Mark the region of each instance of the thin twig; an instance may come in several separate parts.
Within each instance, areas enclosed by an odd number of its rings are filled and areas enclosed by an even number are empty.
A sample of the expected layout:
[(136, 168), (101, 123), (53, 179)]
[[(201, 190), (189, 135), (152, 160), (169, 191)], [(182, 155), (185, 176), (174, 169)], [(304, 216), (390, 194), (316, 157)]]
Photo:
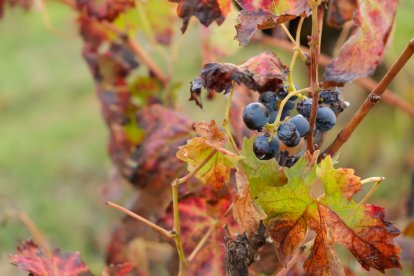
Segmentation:
[(179, 204), (178, 206), (179, 201), (178, 190), (179, 186), (187, 181), (197, 173), (201, 169), (205, 166), (208, 162), (218, 151), (214, 150), (205, 158), (203, 162), (202, 162), (193, 170), (183, 177), (180, 178), (173, 181), (171, 185), (172, 189), (173, 213), (173, 219), (174, 223), (173, 230), (173, 237), (175, 241), (177, 251), (179, 258), (179, 276), (184, 275), (184, 271), (187, 264), (187, 260), (185, 254), (181, 240), (181, 232), (179, 212)]
[(310, 74), (309, 85), (312, 90), (312, 105), (311, 112), (309, 120), (310, 127), (308, 132), (306, 136), (307, 144), (307, 149), (312, 153), (316, 150), (313, 141), (313, 136), (316, 123), (316, 115), (318, 104), (319, 90), (320, 92), (319, 81), (319, 65), (320, 47), (322, 28), (323, 21), (324, 9), (319, 7), (320, 1), (316, 1), (311, 5), (312, 11), (312, 31), (310, 40), (309, 44), (310, 48)]
[(361, 185), (363, 185), (369, 183), (374, 182), (374, 184), (368, 192), (364, 197), (359, 203), (360, 204), (365, 204), (378, 188), (380, 184), (385, 178), (383, 177), (370, 177), (372, 178), (365, 179), (361, 181)]
[(197, 255), (206, 243), (211, 234), (216, 226), (216, 224), (213, 224), (204, 235), (197, 245), (191, 253), (188, 258), (188, 262), (191, 262)]
[(322, 156), (329, 155), (334, 156), (342, 146), (349, 138), (353, 132), (363, 119), (374, 106), (377, 103), (381, 100), (381, 96), (385, 91), (387, 87), (411, 57), (414, 53), (414, 39), (412, 39), (404, 51), (371, 93), (368, 96), (362, 105), (332, 143), (327, 149)]
[[(293, 37), (285, 25), (286, 24), (281, 24), (282, 29), (285, 33), (291, 42), (292, 45), (293, 43), (294, 48), (292, 49), (296, 50), (296, 45), (299, 44), (300, 46), (300, 35), (298, 40), (298, 36), (297, 34), (296, 38), (297, 36), (296, 41)], [(298, 51), (299, 56), (302, 60), (302, 61), (306, 62), (307, 58), (303, 52), (301, 48), (299, 48)], [(292, 46), (291, 44), (290, 47)]]
[(174, 235), (169, 231), (146, 219), (131, 211), (110, 201), (108, 201), (104, 203), (112, 208), (116, 209), (133, 218), (145, 224), (165, 237), (170, 239), (174, 238)]
[(291, 63), (289, 67), (288, 81), (289, 83), (289, 92), (292, 91), (296, 91), (296, 88), (294, 84), (293, 77), (294, 65), (295, 67), (297, 57), (300, 52), (301, 52), (300, 47), (300, 39), (302, 27), (305, 17), (301, 17), (297, 28), (296, 38), (293, 56), (292, 57)]

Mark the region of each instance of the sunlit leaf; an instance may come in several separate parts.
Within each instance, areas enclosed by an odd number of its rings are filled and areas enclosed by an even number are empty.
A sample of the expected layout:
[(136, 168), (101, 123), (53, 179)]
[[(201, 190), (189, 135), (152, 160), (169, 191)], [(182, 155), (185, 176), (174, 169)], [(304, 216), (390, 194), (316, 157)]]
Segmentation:
[(216, 189), (220, 189), (223, 185), (229, 181), (230, 175), (230, 170), (236, 166), (237, 162), (240, 158), (238, 155), (224, 148), (227, 138), (225, 132), (218, 129), (215, 122), (211, 121), (210, 123), (203, 122), (195, 124), (195, 130), (198, 136), (187, 141), (187, 145), (179, 147), (176, 157), (188, 164), (188, 171), (192, 171), (213, 153), (213, 157), (194, 175), (198, 178), (205, 184)]

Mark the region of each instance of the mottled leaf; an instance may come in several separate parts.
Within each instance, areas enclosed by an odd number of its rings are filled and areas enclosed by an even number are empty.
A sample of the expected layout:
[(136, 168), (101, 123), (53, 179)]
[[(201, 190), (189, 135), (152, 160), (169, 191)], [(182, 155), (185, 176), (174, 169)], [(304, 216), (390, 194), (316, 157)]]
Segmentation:
[(16, 255), (11, 255), (10, 258), (11, 263), (17, 266), (21, 270), (29, 272), (33, 275), (37, 276), (50, 275), (70, 275), (85, 276), (92, 275), (90, 271), (83, 262), (78, 252), (74, 253), (62, 253), (59, 249), (55, 249), (49, 257), (44, 249), (38, 247), (33, 241), (30, 240), (23, 243), (18, 246)]
[(202, 24), (208, 27), (212, 22), (216, 21), (219, 26), (224, 22), (226, 16), (230, 10), (231, 4), (231, 0), (169, 0), (169, 1), (178, 3), (177, 12), (178, 16), (183, 19), (183, 24), (181, 29), (184, 34), (188, 26), (191, 17), (193, 16), (197, 17)]
[(190, 100), (195, 100), (198, 105), (201, 106), (201, 102), (200, 95), (202, 87), (219, 92), (228, 93), (233, 87), (233, 82), (244, 85), (253, 90), (262, 92), (270, 90), (274, 91), (280, 87), (287, 76), (289, 70), (273, 52), (268, 51), (251, 58), (239, 66), (229, 63), (211, 63), (205, 64), (199, 76), (192, 82), (190, 91), (191, 95)]
[(95, 18), (99, 20), (106, 20), (111, 21), (115, 20), (118, 16), (120, 14), (129, 8), (134, 7), (134, 0), (115, 0), (117, 1), (109, 0), (76, 0), (77, 10), (84, 12), (90, 17)]
[(203, 122), (195, 124), (195, 130), (198, 136), (187, 141), (187, 145), (179, 147), (176, 157), (188, 164), (188, 170), (191, 172), (203, 162), (213, 153), (213, 157), (194, 175), (198, 178), (205, 184), (215, 189), (220, 189), (223, 185), (229, 181), (230, 175), (230, 170), (236, 166), (237, 162), (240, 158), (238, 155), (224, 148), (227, 138), (225, 132), (218, 129), (215, 122), (211, 121), (210, 123)]
[(310, 14), (310, 8), (307, 0), (268, 1), (240, 0), (237, 1), (242, 8), (238, 16), (238, 23), (236, 26), (237, 33), (236, 38), (240, 43), (240, 45), (247, 45), (254, 34), (259, 30), (261, 30), (273, 28), (298, 16), (306, 16)]
[[(308, 274), (317, 275), (337, 275), (343, 274), (343, 270), (331, 245), (338, 242), (348, 248), (365, 269), (375, 268), (380, 271), (390, 268), (400, 268), (399, 259), (399, 250), (394, 239), (400, 232), (391, 223), (384, 220), (383, 208), (370, 205), (360, 205), (351, 198), (360, 188), (360, 182), (358, 177), (354, 176), (353, 170), (345, 169), (335, 169), (329, 156), (316, 166), (316, 155), (312, 156), (305, 154), (292, 168), (284, 170), (288, 179), (287, 185), (280, 187), (265, 186), (258, 193), (256, 202), (260, 205), (268, 216), (266, 222), (269, 232), (276, 244), (280, 260), (285, 263), (291, 258), (293, 253), (304, 242), (308, 229), (317, 232), (310, 254), (304, 264), (304, 269)], [(316, 183), (322, 184), (325, 192), (322, 196), (313, 196), (311, 190)]]
[(394, 21), (396, 10), (398, 4), (398, 0), (368, 0), (366, 1), (361, 1), (357, 12), (359, 16), (355, 17), (356, 29), (341, 48), (338, 57), (327, 65), (324, 77), (325, 81), (332, 84), (343, 84), (359, 78), (366, 77), (374, 72), (383, 55)]
[[(195, 258), (186, 268), (185, 275), (204, 275), (208, 276), (225, 275), (225, 248), (224, 246), (226, 233), (223, 226), (227, 223), (230, 227), (234, 227), (234, 221), (229, 217), (226, 218), (222, 216), (230, 206), (230, 200), (228, 196), (215, 198), (195, 195), (193, 194), (179, 200), (179, 207), (181, 227), (181, 235), (184, 250), (188, 257), (205, 234), (212, 228), (212, 232), (207, 241)], [(173, 225), (173, 221), (172, 208), (169, 208), (165, 216), (160, 220), (159, 224), (170, 230)], [(215, 220), (217, 223), (215, 226)]]

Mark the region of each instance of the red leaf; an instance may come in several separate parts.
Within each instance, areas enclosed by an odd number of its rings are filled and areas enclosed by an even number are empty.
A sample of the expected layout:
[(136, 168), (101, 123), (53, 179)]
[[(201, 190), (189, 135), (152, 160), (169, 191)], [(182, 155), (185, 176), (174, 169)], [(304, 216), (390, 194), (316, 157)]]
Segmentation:
[(105, 20), (112, 21), (116, 19), (120, 13), (122, 13), (129, 8), (134, 7), (134, 0), (115, 0), (117, 1), (109, 0), (76, 0), (77, 7), (79, 11), (84, 11), (90, 17), (95, 18), (99, 20)]
[(83, 276), (92, 275), (89, 269), (85, 265), (78, 252), (74, 253), (62, 253), (59, 248), (53, 251), (51, 256), (48, 256), (44, 250), (40, 248), (31, 240), (30, 240), (21, 244), (17, 248), (18, 254), (10, 256), (11, 263), (17, 266), (20, 270), (27, 271), (36, 276), (53, 275), (72, 275)]
[(368, 0), (361, 2), (358, 11), (359, 16), (355, 16), (355, 23), (358, 27), (342, 47), (337, 58), (327, 65), (324, 77), (325, 81), (334, 84), (343, 84), (359, 78), (368, 76), (374, 72), (383, 55), (394, 21), (398, 0)]
[[(103, 275), (106, 276), (125, 276), (130, 275), (131, 271), (132, 273), (134, 269), (134, 265), (130, 263), (124, 263), (122, 264), (110, 265), (104, 269), (104, 271)], [(133, 275), (141, 275), (137, 273), (136, 273)]]
[(179, 17), (183, 18), (183, 24), (181, 29), (184, 34), (188, 26), (190, 18), (193, 16), (197, 17), (203, 25), (208, 26), (215, 20), (219, 26), (224, 22), (226, 16), (230, 10), (231, 4), (231, 0), (169, 0), (169, 1), (178, 3), (177, 12)]
[(335, 212), (321, 205), (320, 210), (327, 224), (330, 229), (330, 233), (334, 241), (342, 244), (349, 249), (361, 265), (368, 270), (372, 267), (384, 273), (385, 269), (392, 268), (401, 268), (398, 255), (400, 250), (395, 243), (394, 238), (399, 235), (399, 230), (390, 223), (384, 220), (384, 213), (382, 208), (372, 205), (365, 205), (365, 215), (366, 217), (364, 222), (360, 222), (362, 227), (354, 229), (349, 228), (338, 216)]
[[(207, 242), (202, 248), (193, 261), (188, 264), (185, 275), (211, 275), (213, 276), (226, 274), (225, 265), (225, 243), (224, 239), (226, 235), (223, 227), (226, 223), (231, 226), (235, 224), (231, 217), (223, 218), (223, 214), (230, 207), (230, 201), (227, 196), (214, 199), (210, 196), (209, 199), (202, 196), (198, 197), (192, 194), (180, 200), (179, 205), (181, 228), (181, 234), (184, 250), (187, 256), (191, 253), (208, 230), (212, 227), (214, 228)], [(172, 208), (169, 208), (164, 218), (159, 223), (168, 229), (172, 229), (173, 224)], [(214, 219), (219, 223), (214, 226)]]
[(259, 30), (268, 29), (273, 28), (298, 16), (306, 15), (310, 15), (310, 8), (307, 0), (268, 1), (268, 0), (259, 1), (249, 0), (238, 0), (238, 2), (242, 8), (242, 10), (238, 16), (238, 25), (236, 25), (237, 34), (236, 38), (240, 43), (240, 45), (247, 45), (254, 34)]

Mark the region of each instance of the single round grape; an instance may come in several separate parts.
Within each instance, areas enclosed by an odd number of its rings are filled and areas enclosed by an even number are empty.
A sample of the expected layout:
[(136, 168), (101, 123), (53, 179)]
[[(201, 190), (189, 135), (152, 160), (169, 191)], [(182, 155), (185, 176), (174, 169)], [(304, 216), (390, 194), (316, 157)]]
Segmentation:
[(269, 136), (261, 135), (255, 138), (253, 145), (253, 151), (258, 159), (261, 159), (269, 153), (269, 146), (268, 139), (269, 141)]
[(286, 103), (284, 106), (284, 111), (285, 109), (288, 110), (293, 110), (295, 106), (295, 101), (290, 98)]
[(321, 107), (317, 109), (316, 120), (316, 128), (321, 131), (325, 132), (328, 131), (334, 127), (336, 123), (336, 116), (335, 114), (330, 108), (326, 107)]
[(306, 118), (309, 118), (311, 114), (312, 105), (312, 101), (313, 102), (311, 98), (307, 98), (298, 102), (297, 106), (297, 110), (299, 113), (300, 114)]
[(260, 135), (255, 138), (253, 146), (253, 150), (257, 158), (261, 160), (269, 160), (276, 157), (278, 155), (279, 151), (279, 142), (277, 138), (273, 137), (269, 143), (270, 136), (268, 135)]
[(259, 98), (259, 102), (263, 104), (271, 111), (272, 111), (276, 110), (277, 100), (277, 94), (271, 91), (262, 92)]
[(263, 126), (268, 123), (269, 117), (269, 110), (266, 106), (261, 103), (255, 102), (253, 102), (246, 106), (243, 112), (243, 120), (245, 124), (249, 129), (254, 130), (258, 130), (260, 131)]
[(301, 137), (304, 137), (307, 133), (309, 131), (310, 125), (308, 121), (305, 117), (300, 114), (298, 114), (291, 118), (290, 121), (291, 123), (295, 124), (296, 128), (300, 134)]
[(288, 147), (294, 147), (300, 143), (300, 135), (294, 123), (288, 122), (284, 122), (279, 126), (278, 131), (278, 138)]
[(326, 89), (322, 91), (321, 91), (319, 95), (319, 103), (323, 103), (328, 105), (337, 103), (340, 98), (340, 90), (338, 89), (333, 89), (335, 90), (330, 89)]

